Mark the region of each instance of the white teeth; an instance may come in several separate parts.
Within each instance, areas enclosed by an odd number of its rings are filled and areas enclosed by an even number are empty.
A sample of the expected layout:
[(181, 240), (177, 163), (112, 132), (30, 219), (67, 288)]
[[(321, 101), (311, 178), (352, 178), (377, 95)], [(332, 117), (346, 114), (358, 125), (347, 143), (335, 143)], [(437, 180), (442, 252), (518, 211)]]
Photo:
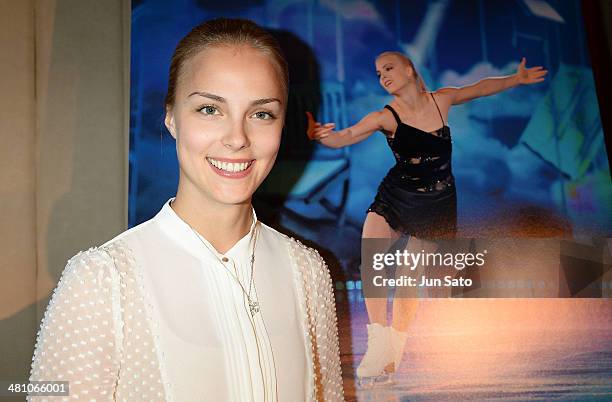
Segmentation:
[(217, 168), (229, 172), (238, 172), (246, 170), (249, 166), (251, 162), (235, 163), (225, 162), (218, 161), (211, 158), (206, 158), (210, 163)]

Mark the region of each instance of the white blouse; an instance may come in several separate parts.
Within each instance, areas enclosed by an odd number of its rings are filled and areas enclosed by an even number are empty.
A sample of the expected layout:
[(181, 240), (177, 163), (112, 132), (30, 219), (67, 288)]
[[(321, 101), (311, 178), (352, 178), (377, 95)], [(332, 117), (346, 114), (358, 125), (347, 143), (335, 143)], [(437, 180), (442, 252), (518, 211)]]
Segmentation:
[[(30, 380), (70, 380), (70, 395), (88, 400), (269, 401), (343, 400), (335, 310), (331, 282), (326, 266), (315, 251), (257, 221), (255, 216), (249, 232), (224, 254), (218, 253), (208, 241), (191, 229), (167, 203), (154, 218), (123, 233), (101, 247), (80, 253), (69, 261), (45, 314), (37, 340)], [(255, 244), (255, 256), (250, 298), (259, 304), (259, 312), (251, 315), (247, 296), (251, 279), (251, 254)]]

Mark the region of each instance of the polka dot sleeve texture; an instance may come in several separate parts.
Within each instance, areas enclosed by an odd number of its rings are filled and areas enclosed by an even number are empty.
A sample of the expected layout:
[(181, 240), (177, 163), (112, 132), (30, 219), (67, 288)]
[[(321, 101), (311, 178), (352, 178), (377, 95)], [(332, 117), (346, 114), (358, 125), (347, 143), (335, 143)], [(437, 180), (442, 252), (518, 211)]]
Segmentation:
[(122, 331), (119, 307), (119, 275), (116, 271), (111, 257), (105, 252), (98, 249), (92, 249), (78, 254), (69, 261), (46, 309), (37, 337), (30, 375), (30, 381), (69, 381), (69, 397), (55, 397), (29, 396), (28, 401), (88, 400), (105, 401), (113, 401), (119, 372), (120, 336)]
[(298, 267), (303, 285), (303, 293), (301, 297), (305, 303), (304, 310), (307, 316), (307, 335), (310, 345), (310, 356), (313, 372), (313, 382), (309, 400), (325, 402), (331, 402), (344, 401), (337, 322), (337, 317), (332, 282), (328, 267), (317, 251), (304, 245), (299, 240), (291, 239), (292, 257)]

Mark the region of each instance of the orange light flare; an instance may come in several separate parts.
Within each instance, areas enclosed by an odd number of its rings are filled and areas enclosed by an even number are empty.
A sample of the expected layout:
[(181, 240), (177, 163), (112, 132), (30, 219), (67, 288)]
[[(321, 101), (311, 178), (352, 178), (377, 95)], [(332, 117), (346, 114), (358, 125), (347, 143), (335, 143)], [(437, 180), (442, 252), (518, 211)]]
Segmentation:
[(610, 334), (612, 306), (608, 299), (430, 299), (421, 301), (415, 320), (410, 330), (413, 337), (407, 347), (405, 359), (413, 361), (410, 370), (440, 374), (426, 377), (443, 377), (446, 385), (494, 382), (503, 382), (503, 376), (530, 372), (534, 370), (547, 368), (551, 361), (567, 358), (568, 354), (596, 348), (603, 339), (594, 333)]

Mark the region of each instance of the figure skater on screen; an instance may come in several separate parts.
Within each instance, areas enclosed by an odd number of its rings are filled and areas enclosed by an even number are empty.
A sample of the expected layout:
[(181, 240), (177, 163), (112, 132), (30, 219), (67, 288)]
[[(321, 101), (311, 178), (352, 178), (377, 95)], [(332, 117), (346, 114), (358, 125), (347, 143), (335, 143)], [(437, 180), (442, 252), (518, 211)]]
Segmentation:
[[(362, 141), (377, 131), (382, 131), (397, 161), (379, 185), (374, 201), (368, 209), (361, 238), (386, 238), (395, 239), (406, 236), (419, 239), (453, 238), (457, 230), (457, 196), (451, 164), (452, 143), (450, 127), (446, 124), (450, 107), (480, 97), (492, 95), (522, 84), (533, 84), (543, 81), (547, 71), (540, 67), (527, 68), (525, 58), (519, 63), (516, 74), (503, 77), (487, 78), (468, 86), (457, 88), (448, 87), (429, 92), (410, 59), (400, 52), (384, 52), (377, 57), (375, 63), (379, 84), (394, 98), (383, 109), (371, 112), (354, 125), (334, 132), (335, 124), (315, 122), (309, 112), (309, 137), (329, 147), (339, 148)], [(393, 325), (387, 325), (387, 300), (380, 298), (365, 298), (369, 317), (367, 350), (356, 372), (361, 386), (379, 382), (399, 368), (407, 335), (406, 331), (416, 309), (416, 298), (396, 298), (393, 303)]]

